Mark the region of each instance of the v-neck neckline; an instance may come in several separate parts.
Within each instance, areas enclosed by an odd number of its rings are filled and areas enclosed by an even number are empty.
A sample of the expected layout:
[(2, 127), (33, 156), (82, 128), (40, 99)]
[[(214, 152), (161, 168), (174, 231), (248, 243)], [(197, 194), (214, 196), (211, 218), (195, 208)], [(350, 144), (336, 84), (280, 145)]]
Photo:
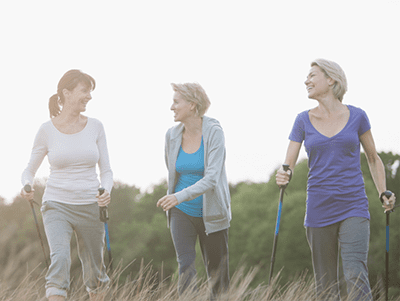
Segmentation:
[(327, 136), (323, 134), (319, 131), (317, 129), (312, 123), (310, 117), (309, 112), (311, 111), (310, 109), (307, 113), (307, 118), (309, 123), (316, 132), (320, 135), (327, 139), (332, 139), (334, 138), (343, 132), (349, 124), (350, 122), (351, 116), (352, 118), (352, 113), (349, 105), (346, 105), (349, 111), (349, 117), (345, 125), (339, 132), (334, 135), (330, 137)]

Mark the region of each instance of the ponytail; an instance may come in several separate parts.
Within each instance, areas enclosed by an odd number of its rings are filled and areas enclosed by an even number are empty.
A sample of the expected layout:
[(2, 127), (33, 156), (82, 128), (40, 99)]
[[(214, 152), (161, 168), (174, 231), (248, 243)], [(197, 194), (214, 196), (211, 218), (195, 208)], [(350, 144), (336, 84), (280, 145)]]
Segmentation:
[(64, 96), (62, 91), (65, 89), (72, 91), (80, 83), (85, 84), (92, 92), (95, 88), (95, 80), (90, 76), (80, 71), (81, 70), (72, 69), (65, 73), (58, 83), (57, 89), (58, 93), (51, 96), (49, 100), (49, 104), (50, 118), (56, 117), (60, 114), (65, 101)]
[(61, 109), (59, 105), (59, 98), (58, 94), (54, 94), (54, 95), (50, 97), (49, 101), (49, 105), (50, 117), (51, 118), (55, 117), (59, 115), (61, 111)]

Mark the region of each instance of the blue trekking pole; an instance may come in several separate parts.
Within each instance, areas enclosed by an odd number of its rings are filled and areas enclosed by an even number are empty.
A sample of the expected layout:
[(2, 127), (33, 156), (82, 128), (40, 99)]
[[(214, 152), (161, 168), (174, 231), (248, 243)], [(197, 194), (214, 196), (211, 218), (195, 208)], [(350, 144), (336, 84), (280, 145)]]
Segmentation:
[[(48, 270), (49, 267), (49, 263), (48, 265), (47, 257), (45, 251), (42, 237), (40, 232), (39, 225), (35, 212), (33, 204), (34, 203), (36, 204), (33, 199), (31, 200), (29, 200), (34, 218), (36, 226), (37, 231), (41, 245), (44, 257), (45, 263)], [(32, 191), (31, 185), (30, 184), (26, 184), (24, 187), (24, 190), (28, 193)]]
[[(108, 206), (102, 206), (104, 207), (99, 207), (100, 219), (100, 221), (104, 223), (105, 231), (106, 242), (107, 246), (109, 261), (109, 268), (111, 272), (113, 269), (112, 263), (112, 259), (110, 243), (108, 227), (108, 225), (107, 221), (109, 220), (108, 211)], [(105, 189), (103, 188), (99, 188), (98, 190), (100, 195), (102, 195), (104, 193)]]
[[(271, 258), (271, 262), (269, 278), (269, 283), (270, 285), (273, 273), (273, 271), (276, 251), (278, 238), (279, 232), (281, 215), (283, 202), (283, 197), (286, 186), (287, 188), (287, 183), (286, 185), (280, 187), (280, 195), (278, 211), (276, 222), (275, 233), (273, 245), (273, 249)], [(289, 165), (285, 164), (282, 165), (284, 171), (288, 171), (289, 169)]]
[[(385, 289), (385, 299), (386, 301), (388, 300), (389, 280), (389, 216), (394, 210), (394, 208), (400, 206), (398, 205), (394, 206), (392, 210), (386, 212), (386, 255), (385, 262), (386, 270)], [(392, 195), (392, 191), (385, 191), (380, 197), (381, 202), (383, 203), (383, 196), (385, 196), (389, 199)]]

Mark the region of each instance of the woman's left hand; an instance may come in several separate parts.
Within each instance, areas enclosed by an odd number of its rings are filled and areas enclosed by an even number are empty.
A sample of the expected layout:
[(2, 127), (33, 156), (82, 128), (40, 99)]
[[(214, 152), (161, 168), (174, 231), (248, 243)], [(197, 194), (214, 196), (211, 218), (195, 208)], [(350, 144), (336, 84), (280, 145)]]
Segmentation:
[(382, 207), (386, 210), (383, 212), (387, 213), (385, 212), (392, 210), (394, 207), (396, 201), (396, 197), (394, 193), (393, 192), (391, 196), (388, 200), (386, 196), (383, 196), (383, 202)]
[(172, 208), (178, 205), (178, 201), (175, 195), (167, 195), (163, 197), (157, 202), (157, 207), (162, 207), (164, 211), (167, 211)]
[(104, 207), (110, 204), (111, 200), (111, 198), (110, 194), (106, 189), (102, 195), (101, 195), (98, 193), (96, 197), (99, 200), (97, 200), (99, 207)]

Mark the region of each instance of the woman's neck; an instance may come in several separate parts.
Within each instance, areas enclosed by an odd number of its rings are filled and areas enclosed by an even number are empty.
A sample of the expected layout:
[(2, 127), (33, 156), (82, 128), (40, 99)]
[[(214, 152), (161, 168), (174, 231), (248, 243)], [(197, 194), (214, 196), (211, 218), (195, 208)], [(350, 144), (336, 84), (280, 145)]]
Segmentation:
[(77, 124), (83, 121), (84, 120), (87, 118), (80, 113), (79, 113), (63, 109), (61, 113), (57, 117), (59, 123), (64, 124)]
[(341, 111), (345, 107), (340, 100), (332, 96), (333, 97), (327, 97), (322, 99), (318, 99), (318, 105), (316, 108), (320, 113), (329, 115), (336, 112)]
[(202, 125), (203, 119), (200, 117), (194, 117), (189, 120), (184, 122), (183, 121), (184, 127), (184, 131), (185, 135), (194, 136), (202, 132)]

